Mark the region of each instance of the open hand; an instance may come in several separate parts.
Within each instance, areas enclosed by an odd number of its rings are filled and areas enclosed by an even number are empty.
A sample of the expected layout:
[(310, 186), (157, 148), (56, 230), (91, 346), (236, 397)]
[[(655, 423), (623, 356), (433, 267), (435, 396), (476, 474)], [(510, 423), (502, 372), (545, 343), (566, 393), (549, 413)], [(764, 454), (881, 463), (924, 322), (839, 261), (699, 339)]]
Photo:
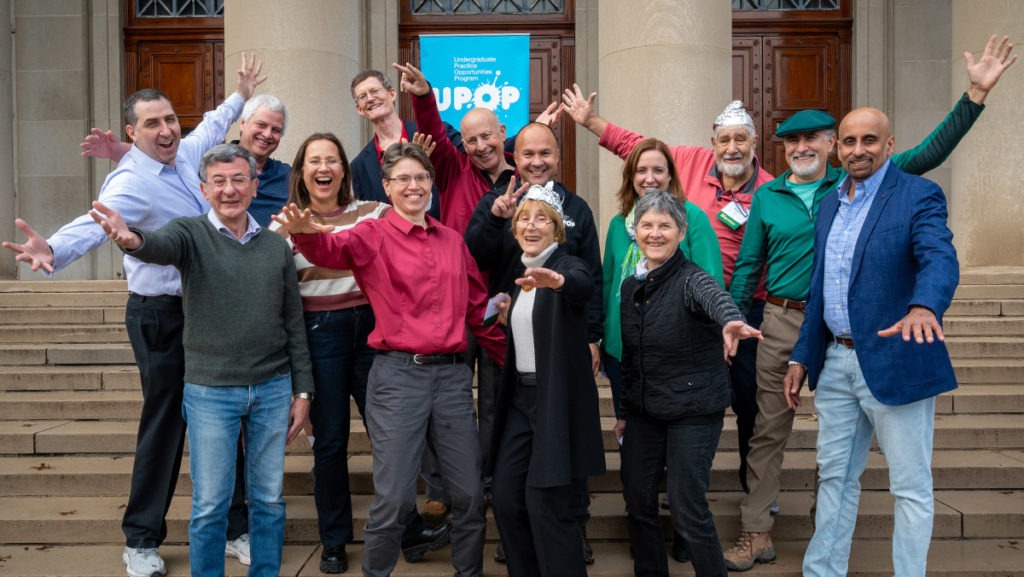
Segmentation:
[(118, 212), (95, 200), (92, 204), (93, 209), (89, 211), (90, 216), (102, 227), (108, 238), (122, 248), (128, 250), (134, 250), (142, 246), (142, 240), (136, 233), (132, 232)]
[(917, 344), (933, 343), (936, 337), (940, 341), (944, 341), (944, 334), (942, 328), (933, 312), (927, 308), (916, 306), (911, 308), (907, 315), (888, 328), (877, 332), (877, 336), (885, 338), (901, 334), (904, 342), (910, 342), (912, 336)]
[(238, 83), (235, 91), (246, 101), (254, 94), (256, 87), (266, 81), (268, 77), (265, 75), (261, 76), (262, 65), (262, 61), (257, 59), (255, 53), (247, 54), (244, 50), (241, 54), (242, 60), (241, 68), (237, 71), (238, 77)]
[(404, 66), (396, 63), (392, 66), (401, 73), (400, 82), (400, 87), (402, 91), (419, 96), (424, 96), (430, 91), (430, 86), (421, 70), (407, 62)]
[(89, 134), (85, 137), (80, 145), (82, 150), (81, 155), (84, 158), (94, 158), (107, 159), (117, 163), (130, 150), (131, 144), (119, 140), (118, 136), (113, 133), (113, 131), (96, 128), (92, 128)]
[(290, 234), (314, 234), (324, 232), (332, 232), (335, 227), (314, 222), (311, 210), (308, 208), (301, 210), (293, 202), (283, 207), (278, 214), (271, 216), (272, 220), (278, 223)]
[(27, 236), (26, 243), (21, 244), (5, 241), (1, 245), (16, 254), (16, 261), (29, 263), (33, 272), (38, 271), (41, 267), (45, 272), (54, 273), (53, 265), (54, 257), (47, 241), (40, 235), (23, 219), (18, 218), (15, 222), (16, 226)]
[(755, 337), (760, 340), (764, 340), (760, 331), (741, 321), (733, 321), (726, 324), (722, 329), (723, 339), (724, 354), (726, 362), (731, 364), (731, 357), (735, 356), (738, 346), (740, 340)]
[(1002, 75), (1017, 59), (1017, 55), (1010, 56), (1014, 45), (1008, 42), (1008, 37), (1004, 35), (997, 45), (996, 43), (997, 35), (992, 35), (987, 43), (981, 58), (976, 62), (971, 52), (964, 52), (969, 82), (968, 95), (971, 100), (978, 104), (982, 104), (988, 93), (996, 84)]

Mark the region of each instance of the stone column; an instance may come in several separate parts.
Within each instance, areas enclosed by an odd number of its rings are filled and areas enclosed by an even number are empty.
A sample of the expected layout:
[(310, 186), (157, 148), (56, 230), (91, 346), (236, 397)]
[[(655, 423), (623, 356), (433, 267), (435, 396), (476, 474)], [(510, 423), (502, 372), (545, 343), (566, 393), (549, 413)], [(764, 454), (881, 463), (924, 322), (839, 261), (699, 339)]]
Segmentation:
[[(598, 91), (597, 111), (604, 118), (647, 136), (660, 138), (669, 144), (710, 145), (712, 121), (730, 100), (732, 77), (731, 46), (731, 5), (721, 0), (634, 0), (629, 2), (601, 2), (598, 23), (599, 35), (597, 49), (600, 86), (582, 86), (585, 91)], [(621, 181), (622, 160), (602, 151), (600, 158), (600, 181), (599, 223), (603, 232), (616, 210), (614, 195)], [(580, 146), (596, 146), (596, 138), (586, 137), (580, 140)]]
[[(252, 2), (241, 0), (225, 0), (224, 16), (225, 38), (225, 92), (230, 93), (235, 85), (242, 52), (255, 51), (263, 61), (268, 79), (256, 92), (274, 94), (284, 102), (288, 111), (288, 127), (274, 158), (290, 163), (299, 145), (311, 132), (332, 131), (341, 139), (350, 160), (366, 142), (360, 137), (359, 119), (352, 102), (349, 85), (351, 79), (361, 68), (363, 10), (364, 2), (357, 0), (284, 0), (273, 2)], [(237, 139), (237, 129), (232, 129), (228, 137)]]
[[(947, 192), (950, 206), (950, 220), (962, 268), (993, 266), (1024, 266), (1024, 226), (1024, 205), (1021, 201), (1024, 182), (1018, 151), (1024, 146), (1024, 119), (1021, 115), (1021, 95), (1024, 90), (1024, 76), (1019, 68), (1023, 66), (1019, 61), (1003, 77), (986, 102), (986, 110), (970, 133), (963, 139), (952, 158), (951, 186)], [(1019, 34), (1024, 28), (1024, 13), (1018, 0), (952, 0), (952, 96), (959, 96), (964, 89), (963, 74), (963, 52), (971, 50), (977, 59), (990, 34), (1009, 35), (1012, 41), (1020, 42)]]
[[(16, 217), (15, 186), (13, 160), (14, 156), (13, 103), (13, 86), (12, 53), (14, 37), (11, 33), (11, 0), (0, 0), (0, 21), (3, 33), (0, 37), (0, 117), (9, 120), (0, 124), (0, 238), (11, 241), (17, 237), (13, 223)], [(0, 252), (0, 278), (14, 278), (16, 271), (14, 256), (6, 249)]]

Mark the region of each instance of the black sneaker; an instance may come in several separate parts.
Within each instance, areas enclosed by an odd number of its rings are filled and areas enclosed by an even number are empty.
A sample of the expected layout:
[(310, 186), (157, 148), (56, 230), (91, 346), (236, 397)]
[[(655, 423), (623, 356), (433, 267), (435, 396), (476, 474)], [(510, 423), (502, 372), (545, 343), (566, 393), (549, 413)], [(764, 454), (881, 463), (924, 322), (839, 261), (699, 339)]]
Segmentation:
[(321, 573), (330, 574), (344, 573), (348, 569), (347, 556), (344, 545), (339, 546), (324, 546), (321, 556), (319, 567)]

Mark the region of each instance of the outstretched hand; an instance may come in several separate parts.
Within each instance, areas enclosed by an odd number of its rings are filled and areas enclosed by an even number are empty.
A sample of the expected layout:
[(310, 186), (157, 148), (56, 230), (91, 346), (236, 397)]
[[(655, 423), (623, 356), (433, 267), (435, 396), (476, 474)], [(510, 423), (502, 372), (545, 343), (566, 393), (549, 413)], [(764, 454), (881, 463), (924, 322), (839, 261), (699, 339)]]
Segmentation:
[(29, 263), (33, 272), (38, 271), (41, 267), (45, 272), (54, 273), (53, 265), (54, 256), (50, 247), (46, 240), (40, 235), (23, 219), (18, 218), (15, 222), (16, 226), (27, 236), (26, 243), (21, 244), (5, 241), (1, 245), (16, 254), (15, 261)]
[(317, 223), (312, 220), (313, 216), (311, 210), (308, 208), (300, 210), (295, 203), (291, 203), (281, 208), (283, 209), (277, 214), (270, 217), (290, 234), (314, 234), (324, 232), (331, 232), (335, 229), (331, 226)]
[(742, 321), (731, 321), (722, 328), (723, 339), (724, 357), (727, 363), (731, 363), (731, 357), (735, 357), (738, 347), (739, 341), (748, 338), (756, 338), (763, 341), (763, 337), (760, 331)]
[(1017, 55), (1011, 55), (1013, 44), (1008, 42), (1008, 37), (1004, 36), (996, 45), (997, 35), (992, 35), (987, 42), (981, 58), (975, 62), (974, 55), (970, 52), (964, 52), (967, 72), (970, 84), (968, 90), (968, 97), (977, 104), (982, 104), (987, 96), (988, 92), (994, 87), (1004, 73), (1017, 59)]
[(93, 201), (89, 215), (102, 227), (108, 238), (122, 248), (128, 250), (134, 250), (142, 246), (142, 240), (136, 233), (132, 232), (118, 212), (98, 201)]
[(917, 344), (933, 343), (936, 338), (940, 341), (944, 341), (944, 334), (942, 328), (933, 312), (927, 308), (916, 306), (911, 308), (907, 315), (888, 328), (877, 332), (878, 336), (885, 338), (900, 334), (905, 342), (910, 342), (912, 336)]
[(529, 190), (530, 184), (525, 183), (517, 189), (515, 187), (516, 178), (512, 178), (509, 183), (505, 194), (498, 196), (492, 206), (491, 211), (493, 215), (501, 219), (510, 219), (514, 214), (517, 204), (519, 198)]
[(516, 279), (515, 284), (521, 286), (523, 290), (528, 292), (534, 288), (541, 288), (560, 289), (564, 284), (565, 280), (564, 276), (550, 269), (544, 268), (527, 268), (524, 273), (523, 277)]
[(404, 66), (396, 63), (392, 66), (401, 73), (400, 82), (401, 91), (424, 97), (430, 90), (430, 86), (421, 70), (407, 62)]
[(107, 159), (117, 163), (132, 148), (130, 143), (120, 141), (118, 137), (113, 131), (96, 128), (92, 128), (89, 134), (85, 137), (80, 145), (82, 150), (81, 155), (84, 158), (94, 158)]
[(243, 51), (241, 54), (242, 60), (241, 68), (237, 71), (238, 77), (238, 83), (235, 91), (245, 100), (251, 98), (255, 91), (256, 87), (266, 81), (268, 77), (265, 75), (260, 75), (262, 68), (262, 61), (257, 59), (255, 53), (247, 53)]
[(593, 124), (600, 118), (596, 113), (594, 109), (594, 104), (597, 96), (597, 92), (592, 92), (589, 96), (585, 96), (579, 85), (574, 83), (572, 89), (565, 89), (562, 96), (562, 109), (567, 112), (572, 119), (578, 124), (596, 132)]

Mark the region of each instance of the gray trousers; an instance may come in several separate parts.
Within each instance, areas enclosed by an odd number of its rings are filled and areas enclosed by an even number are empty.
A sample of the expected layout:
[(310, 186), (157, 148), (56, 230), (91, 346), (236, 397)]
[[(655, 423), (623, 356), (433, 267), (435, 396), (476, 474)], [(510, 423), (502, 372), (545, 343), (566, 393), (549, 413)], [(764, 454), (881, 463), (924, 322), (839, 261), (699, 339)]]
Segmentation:
[(400, 554), (403, 519), (415, 506), (417, 476), (424, 447), (429, 439), (435, 450), (441, 475), (451, 502), (452, 563), (458, 577), (477, 577), (482, 575), (483, 545), (486, 525), (481, 473), (481, 462), (472, 392), (472, 373), (465, 364), (439, 365), (415, 365), (411, 360), (382, 353), (376, 356), (369, 376), (366, 406), (366, 424), (372, 447), (375, 496), (364, 531), (363, 575), (371, 577), (385, 577), (391, 575)]

